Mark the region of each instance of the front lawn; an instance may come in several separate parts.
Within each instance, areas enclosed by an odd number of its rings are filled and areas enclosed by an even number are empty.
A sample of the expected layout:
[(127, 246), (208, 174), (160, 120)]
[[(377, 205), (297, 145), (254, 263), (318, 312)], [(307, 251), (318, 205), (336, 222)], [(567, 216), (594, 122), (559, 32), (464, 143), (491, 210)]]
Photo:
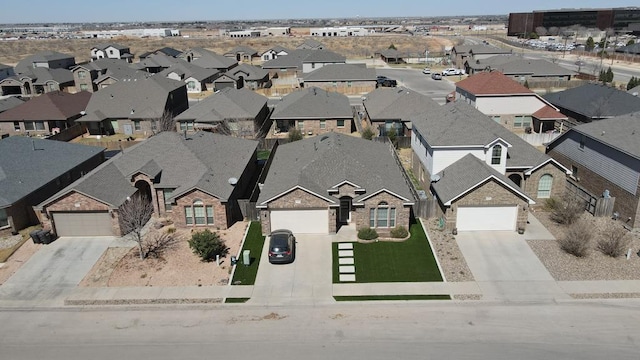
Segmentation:
[[(419, 223), (414, 223), (410, 229), (411, 235), (409, 239), (403, 242), (394, 242), (354, 243), (354, 260), (356, 279), (356, 283), (391, 282), (419, 282), (442, 281), (442, 277), (440, 273), (431, 248), (428, 242), (424, 231)], [(338, 243), (333, 243), (333, 283), (339, 283), (338, 260)]]
[[(260, 222), (254, 221), (250, 224), (245, 241), (238, 260), (232, 282), (233, 285), (254, 285), (257, 273), (261, 255), (265, 239), (261, 232), (261, 227)], [(251, 261), (249, 266), (244, 265), (242, 262), (242, 254), (246, 250), (250, 250)]]

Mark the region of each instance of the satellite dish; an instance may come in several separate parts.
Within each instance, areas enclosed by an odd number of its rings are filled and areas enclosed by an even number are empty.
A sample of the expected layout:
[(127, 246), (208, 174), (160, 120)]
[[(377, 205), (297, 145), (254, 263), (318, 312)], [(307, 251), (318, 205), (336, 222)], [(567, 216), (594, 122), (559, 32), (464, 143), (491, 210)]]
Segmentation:
[(237, 178), (233, 177), (232, 177), (228, 179), (228, 183), (231, 185), (235, 186), (237, 184), (238, 180)]
[(432, 175), (430, 180), (432, 181), (430, 182), (438, 182), (441, 178), (441, 176), (437, 174), (433, 174), (435, 175)]

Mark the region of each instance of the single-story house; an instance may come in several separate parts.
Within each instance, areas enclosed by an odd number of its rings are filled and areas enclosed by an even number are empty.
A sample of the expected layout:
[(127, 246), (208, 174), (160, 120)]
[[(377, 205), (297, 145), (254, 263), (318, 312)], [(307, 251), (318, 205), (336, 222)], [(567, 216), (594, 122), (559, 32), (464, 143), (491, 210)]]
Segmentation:
[(151, 56), (151, 55), (160, 54), (175, 58), (179, 57), (182, 53), (182, 51), (169, 47), (164, 47), (150, 52), (145, 52), (139, 55), (139, 59), (142, 60), (147, 58)]
[(92, 94), (86, 109), (85, 115), (75, 121), (85, 125), (89, 133), (93, 135), (107, 135), (117, 133), (128, 135), (138, 134), (148, 136), (152, 135), (155, 131), (155, 120), (166, 114), (177, 115), (184, 111), (188, 108), (188, 102), (186, 86), (184, 82), (174, 80), (157, 75), (154, 75), (144, 79), (126, 79), (113, 84)]
[(259, 58), (258, 51), (248, 46), (240, 45), (225, 53), (224, 56), (229, 57), (234, 59), (238, 62), (252, 62), (254, 58)]
[(298, 129), (305, 135), (314, 135), (323, 134), (329, 132), (338, 132), (347, 134), (351, 134), (353, 123), (353, 113), (347, 96), (334, 92), (330, 92), (314, 87), (298, 90), (289, 94), (282, 98), (276, 105), (271, 117), (272, 121), (276, 122), (275, 132), (288, 132), (290, 128), (294, 127)]
[(389, 130), (394, 127), (398, 136), (410, 136), (412, 125), (411, 120), (415, 117), (428, 112), (433, 108), (437, 108), (440, 106), (430, 98), (415, 91), (401, 87), (395, 88), (380, 87), (374, 90), (363, 97), (364, 117), (369, 123), (378, 136), (386, 136)]
[(266, 87), (269, 83), (269, 73), (268, 71), (257, 66), (246, 64), (240, 64), (224, 74), (236, 79), (236, 88), (241, 88), (246, 87), (253, 90)]
[(91, 94), (83, 91), (75, 94), (66, 93), (57, 91), (48, 93), (41, 95), (1, 113), (0, 114), (0, 134), (19, 135), (47, 135), (61, 131), (75, 125), (75, 120), (81, 117), (91, 97)]
[(214, 69), (206, 69), (193, 64), (182, 61), (179, 61), (157, 74), (168, 78), (186, 83), (187, 92), (192, 93), (199, 93), (203, 91), (212, 90), (212, 85), (215, 79), (219, 76), (219, 72)]
[(467, 62), (474, 63), (479, 60), (483, 60), (498, 55), (510, 55), (513, 51), (499, 48), (491, 45), (481, 44), (473, 44), (471, 45), (458, 45), (453, 47), (451, 51), (451, 58), (453, 65), (463, 68)]
[(257, 141), (248, 140), (216, 134), (201, 132), (187, 135), (175, 132), (163, 132), (120, 153), (72, 184), (40, 203), (36, 208), (43, 225), (52, 229), (59, 236), (123, 236), (120, 223), (120, 209), (132, 196), (142, 196), (153, 204), (154, 212), (157, 216), (171, 220), (176, 228), (183, 229), (213, 228), (226, 229), (242, 217), (238, 202), (250, 193), (255, 183), (257, 162)]
[(490, 71), (497, 71), (502, 73), (507, 76), (520, 81), (550, 80), (557, 81), (568, 81), (577, 73), (544, 59), (527, 59), (517, 55), (500, 55), (482, 60), (468, 61), (463, 64), (467, 74), (471, 74)]
[(267, 98), (248, 89), (225, 88), (200, 101), (192, 107), (175, 117), (178, 128), (182, 131), (188, 131), (211, 128), (217, 132), (245, 138), (255, 138), (260, 132), (268, 118), (269, 110), (267, 103)]
[(266, 50), (260, 55), (262, 60), (266, 62), (267, 61), (275, 59), (279, 57), (280, 56), (288, 55), (291, 51), (291, 50), (281, 46), (277, 45)]
[(21, 136), (14, 136), (0, 140), (0, 190), (0, 230), (7, 229), (14, 233), (27, 227), (39, 223), (33, 207), (62, 189), (92, 170), (104, 161), (104, 148)]
[(318, 50), (298, 49), (290, 52), (288, 55), (283, 55), (262, 64), (262, 68), (268, 70), (272, 78), (298, 77), (304, 73), (308, 73), (326, 65), (335, 64), (344, 64), (346, 60), (345, 56), (326, 50)]
[(375, 69), (368, 69), (365, 64), (330, 64), (303, 75), (303, 87), (317, 87), (327, 91), (334, 91), (346, 94), (353, 95), (364, 94), (376, 89), (377, 77)]
[(193, 48), (182, 53), (179, 57), (187, 61), (188, 62), (207, 69), (215, 69), (222, 73), (227, 71), (238, 65), (238, 61), (233, 59), (202, 48)]
[(274, 230), (284, 228), (297, 233), (334, 234), (342, 226), (354, 224), (356, 229), (367, 227), (373, 228), (382, 236), (388, 236), (391, 229), (400, 225), (408, 229), (414, 198), (388, 144), (379, 143), (338, 133), (329, 133), (321, 136), (305, 139), (279, 146), (273, 157), (271, 166), (257, 201), (263, 233), (268, 235)]

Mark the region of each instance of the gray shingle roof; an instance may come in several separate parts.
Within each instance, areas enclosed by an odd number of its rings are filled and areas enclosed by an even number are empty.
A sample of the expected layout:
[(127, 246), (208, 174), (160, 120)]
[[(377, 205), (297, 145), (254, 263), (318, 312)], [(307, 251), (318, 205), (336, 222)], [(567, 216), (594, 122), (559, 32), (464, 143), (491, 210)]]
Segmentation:
[[(258, 204), (265, 205), (266, 201), (295, 187), (300, 186), (321, 196), (329, 198), (328, 190), (338, 184), (348, 181), (365, 189), (366, 193), (354, 198), (355, 202), (380, 190), (385, 189), (406, 199), (409, 203), (414, 200), (388, 145), (337, 133), (329, 133), (322, 136), (313, 137), (280, 146), (276, 152), (270, 169), (258, 200)], [(333, 198), (334, 203), (339, 203), (338, 199)]]
[(303, 63), (317, 62), (326, 63), (344, 63), (347, 59), (343, 56), (327, 50), (296, 49), (290, 52), (286, 55), (280, 56), (275, 59), (270, 60), (262, 64), (263, 69), (295, 68), (302, 71)]
[(342, 94), (335, 92), (328, 92), (316, 87), (312, 87), (299, 90), (285, 96), (281, 101), (277, 103), (273, 112), (271, 118), (275, 120), (280, 119), (352, 119), (353, 115), (348, 97)]
[(225, 53), (225, 55), (227, 54), (232, 55), (230, 54), (236, 55), (234, 54), (242, 53), (254, 56), (257, 56), (257, 50), (254, 49), (248, 46), (242, 45), (240, 45), (235, 47), (229, 51)]
[(59, 52), (47, 50), (45, 51), (40, 51), (35, 54), (28, 56), (20, 61), (15, 67), (16, 73), (21, 73), (33, 68), (33, 63), (40, 62), (45, 62), (61, 60), (70, 59), (74, 59), (74, 55), (64, 54)]
[(557, 107), (566, 109), (589, 118), (598, 119), (618, 116), (635, 112), (640, 111), (640, 98), (615, 88), (598, 84), (587, 84), (559, 92), (545, 95), (542, 97)]
[(130, 47), (115, 43), (100, 43), (102, 44), (97, 44), (92, 47), (92, 49), (105, 50), (109, 47), (113, 47), (118, 50), (122, 51), (123, 50), (129, 50), (129, 48)]
[(438, 108), (434, 108), (424, 115), (412, 119), (413, 128), (418, 130), (430, 146), (485, 146), (500, 138), (513, 146), (508, 149), (506, 168), (531, 168), (550, 160), (548, 156), (529, 144), (518, 136), (465, 102), (457, 101), (445, 105)]
[(411, 121), (412, 118), (418, 116), (427, 112), (431, 109), (441, 107), (437, 103), (428, 97), (411, 90), (402, 87), (394, 88), (385, 88), (381, 87), (367, 94), (363, 103), (369, 117), (372, 121), (392, 120), (397, 119), (403, 121)]
[(0, 190), (0, 208), (10, 205), (39, 189), (43, 186), (73, 169), (79, 165), (102, 152), (104, 148), (63, 142), (18, 136), (13, 136), (8, 138), (0, 140)]
[(226, 73), (236, 78), (243, 76), (245, 80), (254, 81), (263, 79), (269, 75), (268, 71), (256, 66), (242, 63), (230, 70)]
[(161, 75), (166, 77), (172, 73), (175, 73), (182, 77), (182, 80), (185, 80), (189, 78), (193, 78), (199, 81), (203, 81), (210, 78), (214, 77), (219, 71), (215, 69), (206, 69), (196, 65), (192, 63), (188, 63), (183, 61), (178, 61), (170, 66), (159, 73)]
[(301, 49), (319, 49), (324, 46), (324, 44), (316, 40), (311, 38), (307, 38), (296, 48)]
[(375, 69), (369, 69), (363, 64), (335, 64), (331, 65), (325, 65), (309, 73), (304, 75), (304, 82), (321, 81), (376, 81), (377, 77)]
[(155, 188), (172, 188), (174, 198), (196, 189), (215, 196), (224, 201), (228, 200), (235, 187), (229, 183), (229, 179), (234, 177), (239, 179), (256, 151), (258, 142), (223, 135), (201, 132), (190, 135), (186, 138), (181, 134), (174, 132), (163, 132), (137, 145), (127, 149), (43, 203), (48, 203), (71, 191), (77, 191), (101, 201), (115, 208), (121, 204), (137, 190), (129, 180), (132, 174), (141, 173), (157, 174)]
[(119, 59), (101, 58), (103, 59), (99, 59), (85, 63), (78, 64), (71, 69), (73, 71), (79, 68), (82, 68), (89, 71), (98, 71), (105, 70), (109, 68), (118, 67), (130, 67), (131, 64), (129, 64)]
[(512, 188), (514, 192), (524, 199), (531, 200), (521, 189), (504, 175), (494, 169), (471, 154), (470, 153), (438, 173), (439, 180), (431, 184), (439, 200), (446, 205), (451, 201), (459, 197), (490, 178), (494, 178)]
[(190, 53), (194, 53), (194, 58), (191, 62), (204, 68), (221, 70), (225, 69), (229, 69), (238, 64), (236, 60), (202, 48), (194, 48), (189, 51), (182, 54), (181, 56), (185, 56), (185, 54)]
[(9, 97), (4, 99), (0, 99), (0, 113), (1, 113), (24, 103), (24, 100), (21, 99), (16, 97)]
[(142, 59), (147, 57), (153, 54), (163, 54), (175, 58), (182, 54), (182, 52), (173, 48), (169, 47), (164, 47), (150, 52), (146, 52), (138, 56)]
[(20, 102), (20, 105), (13, 108), (0, 114), (0, 122), (5, 121), (50, 121), (54, 120), (61, 121), (66, 121), (80, 115), (81, 111), (84, 111), (91, 96), (91, 94), (85, 91), (78, 92), (73, 94), (59, 91), (55, 91), (40, 95), (32, 99), (25, 103)]
[(640, 112), (628, 114), (612, 118), (595, 121), (573, 127), (570, 131), (575, 131), (584, 134), (597, 141), (618, 149), (640, 159)]
[(257, 116), (267, 103), (267, 98), (263, 96), (245, 88), (240, 89), (230, 88), (225, 88), (219, 92), (215, 93), (199, 102), (194, 106), (174, 118), (178, 121), (191, 120), (200, 123), (214, 122), (226, 120), (240, 120), (256, 118)]
[(59, 84), (69, 84), (74, 82), (73, 74), (70, 70), (58, 68), (51, 69), (42, 67), (38, 67), (34, 68), (31, 68), (17, 75), (10, 77), (18, 80), (22, 79), (27, 78), (31, 79), (34, 85), (45, 85), (49, 81), (53, 81)]
[(160, 76), (152, 76), (145, 79), (132, 79), (123, 81), (119, 81), (97, 92), (93, 93), (86, 109), (86, 115), (76, 121), (83, 122), (98, 122), (107, 119), (137, 119), (154, 118), (162, 116), (166, 106), (168, 98), (170, 92), (187, 85), (185, 83)]
[(626, 91), (630, 94), (631, 94), (635, 96), (639, 96), (637, 95), (640, 94), (640, 85), (637, 86)]
[(454, 47), (453, 50), (458, 54), (471, 54), (469, 53), (478, 54), (508, 54), (512, 51), (503, 49), (493, 46), (489, 45), (477, 44), (472, 45), (459, 45)]
[(291, 50), (282, 46), (278, 45), (276, 45), (266, 50), (261, 54), (261, 55), (267, 52), (272, 51), (276, 53), (283, 52), (289, 53)]

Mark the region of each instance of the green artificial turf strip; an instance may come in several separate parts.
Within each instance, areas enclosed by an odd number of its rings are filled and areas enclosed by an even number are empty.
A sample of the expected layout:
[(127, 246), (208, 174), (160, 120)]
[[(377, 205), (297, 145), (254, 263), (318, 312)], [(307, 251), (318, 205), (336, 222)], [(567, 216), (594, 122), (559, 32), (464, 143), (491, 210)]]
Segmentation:
[(242, 262), (242, 254), (238, 260), (232, 282), (232, 284), (243, 285), (254, 285), (257, 273), (263, 246), (264, 244), (265, 238), (261, 233), (261, 227), (260, 222), (255, 221), (251, 222), (249, 230), (241, 252), (239, 253), (241, 254), (246, 250), (250, 250), (251, 262), (249, 266), (245, 266)]

